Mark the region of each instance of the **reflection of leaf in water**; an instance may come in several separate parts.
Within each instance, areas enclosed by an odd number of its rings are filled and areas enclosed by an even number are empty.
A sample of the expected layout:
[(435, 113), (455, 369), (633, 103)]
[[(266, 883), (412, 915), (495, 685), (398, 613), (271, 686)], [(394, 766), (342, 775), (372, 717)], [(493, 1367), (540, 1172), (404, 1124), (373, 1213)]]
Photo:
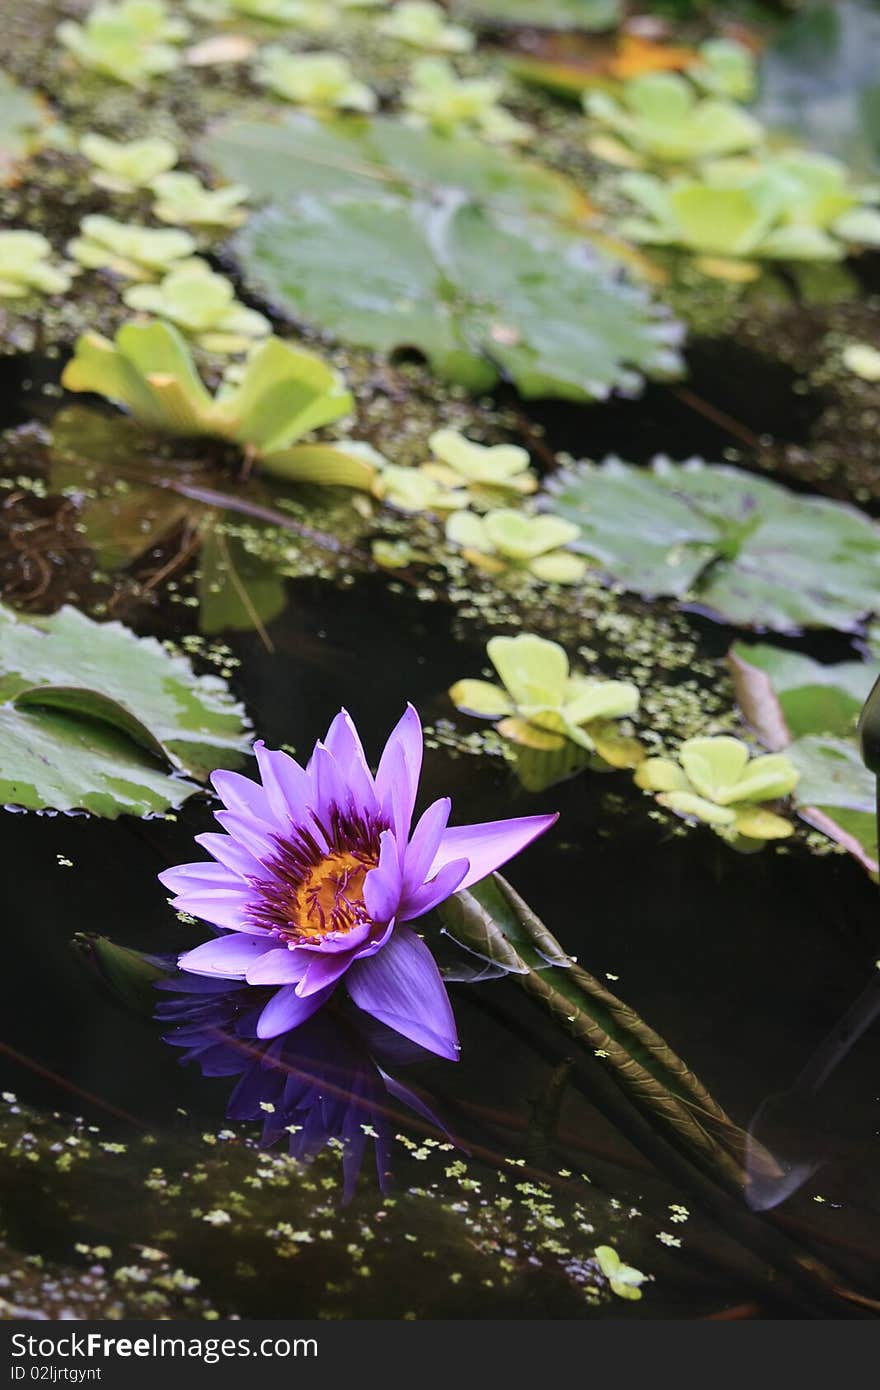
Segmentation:
[(227, 630), (246, 630), (256, 628), (268, 650), (273, 647), (264, 627), (284, 610), (286, 603), (284, 582), (269, 562), (254, 554), (241, 538), (226, 532), (216, 516), (207, 516), (200, 527), (201, 543), (198, 588), (200, 604), (199, 619), (202, 632), (211, 635)]
[[(84, 492), (80, 513), (82, 528), (101, 565), (112, 571), (132, 566), (179, 533), (180, 544), (168, 560), (141, 581), (144, 588), (154, 588), (175, 574), (194, 553), (199, 557), (198, 589), (200, 630), (211, 635), (227, 630), (258, 630), (264, 642), (272, 649), (265, 627), (285, 608), (284, 584), (269, 561), (255, 554), (240, 537), (228, 533), (222, 520), (223, 479), (197, 460), (189, 462), (155, 457), (141, 427), (122, 417), (105, 416), (78, 406), (59, 412), (53, 424), (52, 488)], [(272, 500), (265, 487), (252, 480), (247, 485), (248, 502), (257, 506)], [(266, 530), (267, 523), (250, 521), (250, 530)], [(230, 507), (235, 504), (236, 494), (229, 492)], [(197, 495), (185, 495), (183, 487)], [(216, 501), (201, 500), (206, 494)]]
[[(515, 978), (590, 1054), (598, 1054), (633, 1101), (730, 1186), (741, 1186), (746, 1137), (665, 1041), (628, 1006), (564, 952), (552, 934), (503, 877), (495, 874), (466, 891), (459, 891), (439, 906), (438, 912), (447, 934)], [(547, 971), (547, 964), (564, 967)]]

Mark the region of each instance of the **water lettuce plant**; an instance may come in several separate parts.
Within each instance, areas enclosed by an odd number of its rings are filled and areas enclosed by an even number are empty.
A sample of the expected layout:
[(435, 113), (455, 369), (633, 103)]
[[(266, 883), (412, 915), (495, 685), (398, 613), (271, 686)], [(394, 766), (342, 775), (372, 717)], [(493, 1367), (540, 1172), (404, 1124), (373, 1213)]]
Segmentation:
[(799, 771), (784, 753), (752, 755), (743, 740), (726, 735), (692, 738), (681, 745), (677, 757), (650, 757), (639, 763), (635, 773), (636, 785), (655, 794), (658, 802), (682, 817), (703, 822), (737, 848), (759, 847), (764, 841), (789, 837), (793, 832), (792, 823), (767, 806), (790, 795), (799, 781)]
[(579, 537), (579, 528), (559, 517), (530, 515), (510, 508), (499, 508), (481, 516), (466, 510), (455, 512), (449, 517), (446, 526), (447, 539), (462, 550), (468, 560), (479, 568), (496, 573), (509, 569), (526, 571), (543, 582), (569, 584), (582, 579), (587, 567), (585, 561), (563, 548)]
[(594, 1252), (596, 1260), (602, 1273), (608, 1281), (611, 1291), (618, 1297), (628, 1300), (640, 1300), (642, 1296), (641, 1286), (650, 1276), (623, 1262), (616, 1250), (609, 1246), (597, 1246)]
[(675, 73), (653, 72), (623, 83), (617, 98), (606, 92), (585, 93), (584, 105), (595, 126), (602, 132), (601, 142), (596, 144), (596, 152), (624, 163), (642, 162), (682, 163), (736, 153), (753, 148), (763, 139), (763, 128), (757, 120), (732, 102), (712, 96), (703, 97), (686, 78)]
[(487, 446), (469, 439), (456, 430), (445, 428), (433, 432), (428, 442), (432, 458), (420, 468), (424, 473), (451, 488), (467, 488), (470, 505), (496, 506), (514, 497), (528, 495), (537, 489), (537, 479), (530, 469), (530, 458), (527, 450), (519, 446), (506, 444)]
[(431, 950), (406, 923), (422, 916), (454, 893), (480, 881), (531, 843), (556, 821), (552, 814), (449, 828), (450, 799), (436, 800), (412, 827), (422, 763), (422, 729), (411, 704), (389, 737), (373, 777), (353, 721), (341, 710), (304, 768), (285, 753), (254, 744), (262, 784), (222, 770), (211, 779), (224, 807), (216, 817), (225, 834), (200, 835), (196, 841), (215, 858), (165, 870), (159, 880), (176, 895), (171, 905), (209, 922), (222, 934), (178, 958), (184, 972), (274, 988), (255, 1025), (258, 1038), (273, 1038), (301, 1025), (327, 1002), (342, 980), (355, 1005), (405, 1037), (449, 1060), (458, 1059), (459, 1046), (452, 1009)]
[(62, 293), (69, 288), (74, 268), (63, 261), (54, 261), (52, 245), (42, 234), (22, 229), (0, 230), (0, 299), (20, 299), (32, 294)]
[(79, 142), (80, 153), (95, 167), (91, 180), (97, 185), (112, 192), (128, 193), (150, 185), (155, 178), (173, 168), (178, 159), (178, 151), (170, 141), (160, 137), (121, 142), (109, 139), (96, 133), (86, 133)]
[(185, 21), (169, 16), (167, 6), (160, 0), (122, 0), (117, 4), (98, 4), (90, 12), (82, 25), (70, 20), (63, 21), (56, 29), (56, 35), (80, 65), (103, 76), (136, 87), (144, 86), (154, 77), (165, 74), (178, 65), (179, 57), (175, 44), (187, 37), (190, 28)]
[(498, 731), (518, 744), (550, 751), (562, 747), (566, 739), (587, 752), (597, 752), (609, 764), (620, 767), (631, 766), (641, 758), (641, 747), (612, 722), (632, 716), (639, 707), (639, 689), (630, 682), (571, 674), (567, 653), (559, 644), (533, 634), (522, 633), (514, 637), (496, 636), (488, 641), (486, 652), (502, 684), (468, 678), (454, 683), (448, 694), (459, 711), (498, 721)]
[(851, 342), (842, 350), (841, 359), (846, 369), (867, 382), (880, 382), (880, 351), (868, 343), (860, 342)]
[(698, 174), (665, 181), (645, 173), (628, 173), (619, 180), (622, 190), (640, 206), (642, 215), (622, 220), (620, 233), (639, 242), (678, 246), (706, 258), (839, 260), (851, 245), (880, 246), (879, 188), (852, 183), (845, 165), (831, 157), (811, 152), (793, 151), (786, 154), (709, 162)]
[(112, 22), (126, 25), (145, 43), (183, 43), (190, 34), (190, 24), (181, 17), (171, 14), (166, 0), (103, 0), (90, 10), (89, 19), (99, 23)]
[(416, 512), (429, 511), (453, 511), (467, 508), (490, 509), (537, 490), (537, 480), (531, 471), (529, 453), (517, 445), (486, 446), (471, 440), (453, 429), (440, 429), (429, 437), (430, 460), (415, 467), (387, 466), (377, 481), (377, 495), (399, 510)]
[(92, 214), (84, 217), (80, 225), (80, 235), (69, 242), (68, 251), (79, 264), (90, 269), (108, 270), (126, 279), (145, 281), (156, 280), (192, 257), (197, 244), (188, 231), (177, 229), (156, 229), (123, 223), (101, 214)]
[(757, 85), (757, 76), (755, 60), (751, 50), (744, 44), (730, 38), (719, 38), (706, 41), (698, 48), (698, 63), (688, 65), (687, 75), (708, 93), (738, 102), (749, 102), (755, 97)]
[(462, 489), (452, 488), (431, 476), (425, 467), (403, 466), (387, 463), (376, 478), (373, 490), (376, 497), (396, 510), (411, 513), (446, 513), (466, 508), (468, 504), (468, 493)]
[(475, 46), (475, 35), (465, 27), (448, 23), (446, 13), (442, 6), (430, 0), (402, 0), (378, 26), (380, 33), (415, 47), (438, 52), (461, 53), (470, 51)]
[(269, 334), (272, 326), (266, 317), (236, 300), (234, 287), (227, 278), (212, 271), (206, 263), (195, 258), (180, 269), (172, 269), (159, 284), (137, 284), (125, 290), (123, 301), (131, 308), (168, 320), (208, 351), (233, 353), (247, 350), (254, 341)]
[(293, 53), (279, 45), (271, 45), (260, 50), (254, 73), (256, 81), (284, 100), (316, 110), (339, 109), (369, 113), (376, 109), (377, 101), (374, 92), (364, 83), (354, 79), (350, 65), (345, 58), (331, 52)]
[(526, 139), (531, 133), (530, 127), (513, 116), (499, 104), (504, 85), (494, 78), (460, 78), (446, 58), (426, 57), (415, 64), (402, 99), (411, 120), (441, 133), (465, 130), (499, 143)]
[(160, 174), (152, 180), (151, 185), (155, 198), (153, 213), (161, 221), (176, 227), (191, 227), (208, 230), (233, 229), (244, 223), (247, 213), (241, 205), (247, 200), (247, 189), (239, 184), (228, 184), (215, 189), (206, 187), (194, 174), (176, 171)]
[(199, 376), (186, 341), (169, 322), (125, 323), (113, 342), (93, 332), (81, 336), (61, 378), (66, 390), (94, 392), (118, 403), (150, 429), (179, 436), (208, 436), (238, 444), (264, 471), (292, 481), (370, 489), (382, 459), (368, 445), (347, 439), (329, 443), (300, 443), (304, 436), (350, 413), (354, 401), (337, 374), (319, 358), (271, 336), (246, 359), (237, 384), (224, 384), (213, 398)]

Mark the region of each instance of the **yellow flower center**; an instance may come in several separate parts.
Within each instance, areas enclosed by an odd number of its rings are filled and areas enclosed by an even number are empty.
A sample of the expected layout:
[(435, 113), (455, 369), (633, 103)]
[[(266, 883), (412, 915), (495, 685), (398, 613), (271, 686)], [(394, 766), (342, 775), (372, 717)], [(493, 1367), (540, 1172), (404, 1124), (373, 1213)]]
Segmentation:
[(369, 919), (363, 899), (363, 886), (366, 875), (379, 862), (374, 857), (350, 850), (341, 850), (332, 852), (311, 868), (297, 890), (292, 903), (290, 937), (298, 941), (319, 941), (330, 934), (346, 934)]

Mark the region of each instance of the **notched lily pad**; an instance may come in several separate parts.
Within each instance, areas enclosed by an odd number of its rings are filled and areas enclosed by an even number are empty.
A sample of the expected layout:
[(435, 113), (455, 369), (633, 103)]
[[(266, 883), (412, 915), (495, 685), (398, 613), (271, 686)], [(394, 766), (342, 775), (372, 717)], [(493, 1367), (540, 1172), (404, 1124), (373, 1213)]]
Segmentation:
[(237, 238), (237, 250), (247, 276), (292, 317), (309, 320), (346, 342), (384, 352), (415, 348), (438, 373), (473, 390), (485, 390), (504, 375), (526, 396), (556, 395), (575, 400), (605, 397), (613, 390), (637, 391), (642, 378), (679, 372), (679, 327), (642, 291), (624, 281), (619, 265), (589, 247), (583, 237), (589, 207), (575, 185), (552, 170), (468, 136), (441, 135), (388, 118), (318, 121), (301, 115), (274, 123), (230, 121), (200, 145), (201, 156), (224, 176), (247, 186), (253, 198), (270, 206), (250, 219)]
[(776, 484), (734, 468), (691, 460), (680, 464), (659, 458), (648, 471), (612, 458), (601, 464), (580, 463), (549, 480), (544, 508), (581, 526), (581, 537), (573, 547), (591, 558), (610, 578), (647, 597), (691, 597), (709, 615), (736, 625), (790, 632), (806, 627), (830, 627), (852, 632), (875, 607), (880, 586), (880, 528), (851, 506), (818, 498), (799, 496)]
[(111, 818), (124, 812), (142, 815), (180, 805), (215, 766), (234, 764), (249, 747), (243, 712), (218, 677), (194, 675), (188, 659), (168, 653), (154, 638), (139, 638), (119, 623), (96, 623), (69, 606), (49, 618), (24, 621), (0, 606), (0, 801), (29, 809), (86, 810)]

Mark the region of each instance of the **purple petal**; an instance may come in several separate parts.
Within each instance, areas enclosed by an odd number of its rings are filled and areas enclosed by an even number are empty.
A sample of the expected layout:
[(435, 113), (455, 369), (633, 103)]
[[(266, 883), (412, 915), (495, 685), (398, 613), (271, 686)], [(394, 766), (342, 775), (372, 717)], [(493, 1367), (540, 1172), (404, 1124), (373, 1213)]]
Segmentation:
[(352, 801), (352, 793), (335, 758), (323, 744), (317, 743), (308, 765), (308, 770), (315, 789), (313, 809), (317, 818), (325, 825), (330, 825), (333, 808), (346, 809)]
[(439, 847), (443, 833), (446, 829), (451, 808), (450, 798), (443, 798), (433, 803), (423, 814), (417, 824), (404, 854), (403, 893), (405, 897), (422, 886)]
[(221, 890), (242, 891), (245, 886), (240, 877), (221, 864), (208, 861), (201, 861), (175, 866), (164, 871), (158, 875), (160, 882), (170, 891), (176, 894), (199, 893)]
[(251, 936), (235, 933), (205, 943), (180, 956), (178, 962), (180, 968), (194, 974), (224, 977), (228, 979), (243, 979), (253, 962), (267, 951), (266, 941)]
[(215, 814), (215, 819), (235, 840), (251, 852), (264, 866), (266, 861), (274, 859), (278, 852), (277, 838), (280, 832), (272, 825), (249, 815), (228, 811), (222, 811)]
[(400, 900), (402, 885), (398, 849), (393, 833), (387, 830), (380, 835), (380, 856), (378, 866), (365, 876), (363, 890), (364, 903), (373, 923), (385, 923), (395, 917)]
[(247, 983), (253, 985), (262, 985), (296, 983), (302, 978), (308, 961), (298, 952), (284, 947), (268, 948), (249, 966), (246, 975)]
[(333, 720), (324, 741), (325, 746), (335, 759), (353, 795), (354, 803), (369, 812), (375, 812), (377, 805), (375, 788), (362, 745), (354, 724), (347, 711), (343, 709)]
[(436, 1053), (451, 1060), (458, 1060), (458, 1044), (454, 1017), (444, 984), (429, 949), (411, 929), (398, 925), (383, 949), (374, 955), (356, 961), (347, 973), (346, 984), (355, 1004), (396, 1031)]
[(450, 828), (445, 831), (430, 872), (432, 876), (451, 861), (463, 857), (469, 859), (470, 867), (459, 887), (466, 888), (484, 878), (517, 854), (558, 820), (558, 813)]
[(313, 953), (305, 974), (297, 986), (297, 992), (300, 998), (308, 998), (316, 992), (333, 985), (351, 967), (355, 953), (351, 950), (347, 952), (325, 953)]
[(331, 994), (333, 985), (326, 990), (317, 992), (304, 999), (296, 995), (296, 986), (291, 983), (278, 990), (262, 1010), (256, 1025), (257, 1038), (264, 1039), (274, 1038), (298, 1026), (316, 1012)]
[(210, 779), (216, 792), (228, 810), (270, 822), (273, 818), (268, 798), (262, 786), (238, 773), (223, 770), (213, 772)]
[(242, 888), (242, 891), (220, 890), (209, 892), (184, 892), (170, 901), (173, 907), (221, 928), (255, 934), (257, 929), (252, 927), (250, 916), (252, 893)]
[(244, 879), (255, 875), (260, 876), (263, 871), (260, 861), (248, 850), (227, 835), (214, 832), (206, 832), (195, 837), (195, 842), (204, 848), (216, 860)]
[(461, 886), (469, 871), (469, 861), (463, 858), (446, 864), (434, 877), (406, 897), (401, 905), (399, 917), (401, 921), (411, 920), (422, 915), (447, 898)]
[(418, 714), (412, 705), (408, 704), (404, 714), (389, 737), (381, 757), (375, 780), (378, 802), (387, 816), (392, 817), (399, 845), (403, 845), (408, 837), (421, 772), (423, 745), (421, 725)]
[(308, 774), (295, 759), (280, 750), (268, 750), (261, 739), (253, 745), (269, 807), (276, 820), (284, 827), (291, 821), (298, 822), (306, 818), (312, 799), (312, 784)]

